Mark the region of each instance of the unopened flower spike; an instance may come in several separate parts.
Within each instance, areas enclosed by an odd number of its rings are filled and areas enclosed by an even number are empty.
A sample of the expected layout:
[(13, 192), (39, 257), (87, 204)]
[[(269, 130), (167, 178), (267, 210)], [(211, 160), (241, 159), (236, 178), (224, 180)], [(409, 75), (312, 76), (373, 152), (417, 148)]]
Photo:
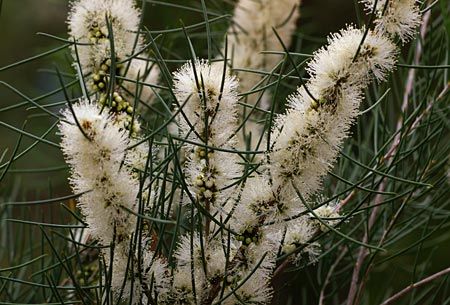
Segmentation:
[[(280, 58), (278, 55), (258, 54), (265, 50), (279, 51), (283, 50), (278, 41), (272, 29), (276, 28), (277, 32), (286, 45), (290, 45), (299, 15), (300, 0), (283, 0), (279, 1), (267, 0), (253, 1), (255, 0), (239, 0), (235, 8), (233, 18), (230, 26), (228, 30), (228, 54), (232, 60), (233, 68), (241, 68), (268, 71), (275, 67)], [(247, 92), (260, 81), (262, 77), (256, 73), (251, 73), (237, 72), (237, 75), (240, 79), (240, 84), (241, 92)], [(249, 104), (255, 104), (258, 98), (258, 94), (252, 94), (248, 99)], [(261, 102), (260, 107), (268, 106)]]
[[(278, 39), (274, 33), (274, 27), (285, 45), (290, 46), (300, 12), (301, 0), (239, 0), (236, 5), (233, 17), (227, 33), (227, 52), (233, 69), (236, 69), (236, 74), (240, 81), (240, 92), (245, 93), (254, 90), (255, 86), (261, 87), (260, 82), (264, 79), (262, 73), (269, 72), (276, 68), (282, 57), (274, 54), (262, 54), (263, 51), (284, 51)], [(263, 117), (257, 109), (246, 122), (246, 136), (251, 135), (251, 148), (254, 149), (257, 145), (262, 134), (264, 126), (256, 121)], [(263, 94), (261, 90), (247, 95), (244, 100), (248, 105), (257, 107), (265, 110), (269, 109), (272, 99), (267, 88)], [(239, 148), (246, 148), (244, 136), (242, 130), (239, 134)], [(255, 72), (242, 71), (238, 69), (255, 70)], [(248, 115), (250, 107), (244, 112)]]

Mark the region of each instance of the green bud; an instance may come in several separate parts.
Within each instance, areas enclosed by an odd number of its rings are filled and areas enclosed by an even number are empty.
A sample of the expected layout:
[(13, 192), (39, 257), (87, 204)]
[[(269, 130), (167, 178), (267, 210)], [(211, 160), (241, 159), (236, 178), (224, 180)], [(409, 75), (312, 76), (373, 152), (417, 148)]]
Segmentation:
[(201, 178), (197, 178), (195, 182), (196, 186), (200, 187), (203, 186), (203, 180)]
[(212, 198), (213, 194), (210, 190), (206, 190), (204, 193), (205, 198)]
[(228, 275), (226, 279), (227, 283), (231, 284), (233, 281), (233, 277), (230, 275)]
[(211, 189), (214, 185), (214, 183), (215, 185), (214, 180), (210, 179), (212, 180), (205, 181), (207, 182), (205, 184), (206, 188)]

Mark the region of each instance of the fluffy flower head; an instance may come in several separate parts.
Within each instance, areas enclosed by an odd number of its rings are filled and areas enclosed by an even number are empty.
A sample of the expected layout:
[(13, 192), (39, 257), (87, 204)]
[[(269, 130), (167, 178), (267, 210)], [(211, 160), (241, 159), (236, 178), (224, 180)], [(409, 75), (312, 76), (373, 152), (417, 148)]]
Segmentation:
[(74, 0), (71, 5), (71, 10), (68, 19), (69, 31), (69, 35), (75, 39), (80, 43), (87, 43), (91, 44), (90, 46), (80, 45), (78, 48), (80, 60), (85, 73), (90, 72), (93, 67), (100, 67), (107, 59), (111, 58), (109, 37), (110, 35), (107, 24), (107, 18), (111, 24), (113, 30), (114, 42), (114, 46), (116, 53), (116, 57), (124, 59), (127, 55), (131, 54), (137, 37), (133, 32), (138, 30), (140, 18), (140, 13), (131, 0)]
[[(397, 36), (404, 42), (406, 42), (413, 37), (421, 20), (420, 9), (416, 0), (378, 0), (376, 9), (377, 19), (375, 20), (376, 26), (376, 30), (381, 33), (385, 33), (391, 36)], [(375, 4), (375, 0), (362, 0), (361, 2), (365, 4), (367, 11), (372, 11)]]

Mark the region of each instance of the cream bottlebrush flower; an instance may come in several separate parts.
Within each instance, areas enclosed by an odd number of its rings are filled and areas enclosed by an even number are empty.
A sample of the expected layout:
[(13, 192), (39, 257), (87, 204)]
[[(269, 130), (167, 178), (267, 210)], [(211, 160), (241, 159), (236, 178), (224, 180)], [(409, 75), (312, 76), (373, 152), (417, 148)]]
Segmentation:
[[(168, 300), (172, 285), (172, 278), (169, 267), (164, 259), (155, 257), (155, 253), (147, 249), (146, 249), (143, 256), (144, 272), (144, 278), (146, 289), (151, 290), (148, 288), (152, 287), (152, 298), (158, 302), (163, 303)], [(148, 303), (144, 301), (143, 304)]]
[[(198, 287), (202, 287), (201, 284), (206, 281), (210, 281), (224, 274), (226, 262), (226, 255), (225, 251), (229, 251), (228, 256), (233, 257), (238, 249), (231, 240), (230, 249), (226, 249), (226, 246), (222, 245), (220, 240), (216, 239), (207, 242), (203, 237), (203, 246), (198, 234), (195, 234), (191, 243), (191, 235), (186, 235), (182, 236), (176, 251), (175, 256), (177, 260), (177, 268), (190, 267), (192, 262), (194, 269), (193, 273), (195, 274), (197, 278), (202, 280)], [(205, 271), (204, 267), (204, 262), (207, 267)]]
[[(81, 44), (77, 47), (78, 55), (83, 74), (89, 75), (89, 92), (99, 92), (98, 102), (105, 105), (108, 100), (106, 94), (111, 85), (110, 74), (113, 67), (113, 56), (115, 60), (115, 75), (124, 76), (126, 63), (121, 62), (133, 53), (133, 50), (140, 50), (142, 46), (142, 38), (136, 33), (139, 27), (140, 17), (140, 12), (135, 6), (134, 1), (130, 0), (76, 0), (71, 3), (71, 9), (68, 19), (69, 35)], [(118, 86), (122, 81), (116, 79), (117, 85), (112, 89), (114, 95), (111, 102), (107, 104), (109, 112), (117, 114), (118, 119), (123, 121), (125, 127), (129, 128), (133, 111), (132, 103), (133, 99), (129, 96), (126, 96)], [(109, 33), (108, 21), (113, 32)], [(138, 129), (138, 124), (133, 124), (134, 129)], [(114, 54), (112, 54), (112, 44), (114, 44)], [(74, 45), (71, 50), (75, 51)], [(137, 130), (132, 130), (137, 134)]]
[(294, 252), (298, 247), (304, 247), (299, 253), (295, 254), (294, 261), (299, 263), (305, 260), (305, 254), (308, 263), (312, 263), (316, 262), (316, 258), (320, 253), (320, 247), (318, 243), (311, 243), (311, 240), (316, 232), (316, 227), (311, 224), (310, 220), (306, 217), (301, 217), (286, 224), (286, 232), (283, 243), (282, 251), (287, 254)]
[(147, 159), (152, 157), (151, 156), (157, 154), (155, 150), (152, 152), (149, 147), (148, 142), (138, 143), (142, 140), (138, 138), (133, 138), (129, 140), (131, 146), (136, 145), (131, 149), (127, 150), (124, 161), (127, 166), (134, 170), (142, 172), (146, 170), (147, 163), (153, 161)]
[[(321, 179), (329, 170), (344, 139), (347, 135), (350, 126), (358, 112), (358, 107), (362, 99), (362, 90), (372, 78), (383, 80), (386, 73), (393, 69), (397, 50), (393, 43), (388, 39), (370, 30), (356, 58), (358, 48), (365, 31), (349, 28), (331, 37), (328, 46), (318, 51), (309, 65), (310, 80), (307, 84), (310, 92), (316, 99), (311, 98), (303, 87), (289, 99), (289, 108), (287, 113), (278, 117), (275, 123), (270, 151), (265, 165), (267, 172), (256, 178), (249, 178), (242, 194), (242, 200), (236, 208), (235, 216), (230, 220), (233, 229), (242, 235), (242, 244), (252, 246), (265, 243), (270, 234), (280, 235), (284, 229), (278, 224), (263, 226), (267, 219), (277, 220), (277, 217), (291, 215), (290, 211), (297, 212), (306, 211), (298, 197), (297, 190), (307, 201), (320, 187)], [(303, 220), (295, 225), (286, 224), (288, 231), (284, 251), (291, 251), (296, 242), (305, 242), (307, 237), (312, 236), (311, 225)], [(313, 257), (317, 250), (313, 244), (306, 251)], [(269, 252), (276, 252), (278, 248), (274, 247)]]
[(186, 145), (190, 150), (186, 167), (186, 174), (190, 189), (194, 197), (203, 205), (213, 213), (229, 207), (233, 204), (234, 188), (230, 187), (240, 175), (241, 168), (238, 164), (237, 154), (230, 152), (219, 151), (201, 146), (206, 145), (223, 149), (233, 150), (236, 146), (236, 138), (234, 134), (237, 127), (237, 91), (238, 83), (235, 77), (223, 72), (224, 65), (218, 63), (210, 65), (204, 61), (195, 61), (195, 74), (191, 62), (185, 65), (174, 74), (174, 91), (178, 101), (182, 108), (183, 115), (177, 115), (182, 135), (200, 145)]
[[(330, 230), (327, 225), (332, 227), (338, 224), (340, 220), (341, 216), (337, 210), (338, 208), (337, 202), (327, 204), (323, 205), (313, 210), (315, 215), (312, 213), (310, 213), (310, 217), (312, 220), (312, 224), (319, 228), (323, 232)], [(316, 218), (320, 218), (320, 220)]]
[[(136, 81), (144, 83), (139, 87), (140, 92), (139, 99), (143, 102), (148, 105), (153, 103), (154, 101), (155, 94), (153, 90), (158, 90), (147, 85), (145, 84), (153, 85), (157, 84), (160, 76), (160, 71), (158, 65), (149, 61), (142, 59), (134, 58), (136, 59), (132, 59), (128, 70), (126, 74), (126, 78), (133, 81), (124, 81), (123, 85), (127, 91), (129, 91), (132, 96), (131, 99), (134, 99), (134, 95), (136, 94)], [(140, 109), (144, 109), (144, 107), (140, 107)]]
[(138, 41), (137, 50), (140, 46), (140, 41), (135, 33), (139, 27), (140, 17), (140, 13), (132, 0), (76, 0), (72, 2), (70, 13), (68, 18), (69, 34), (72, 37), (79, 43), (87, 43), (92, 45), (86, 46), (82, 45), (78, 46), (79, 57), (84, 73), (97, 72), (106, 61), (111, 58), (109, 37), (110, 37), (106, 20), (108, 18), (113, 30), (115, 57), (122, 60), (132, 53), (136, 40)]
[(71, 111), (65, 110), (63, 114), (65, 121), (61, 121), (59, 128), (62, 135), (62, 148), (66, 161), (70, 165), (72, 173), (70, 180), (75, 193), (83, 193), (79, 198), (79, 205), (89, 225), (89, 233), (105, 245), (112, 243), (114, 232), (116, 230), (116, 239), (123, 239), (128, 237), (135, 225), (136, 218), (121, 207), (133, 210), (135, 209), (136, 199), (139, 189), (139, 181), (134, 178), (129, 168), (121, 166), (124, 156), (124, 151), (129, 143), (128, 134), (112, 122), (108, 115), (100, 112), (100, 107), (85, 100), (73, 106), (76, 117), (87, 137), (79, 130)]
[[(227, 286), (224, 293), (235, 291), (223, 304), (234, 304), (242, 302), (246, 304), (265, 304), (270, 303), (272, 292), (270, 285), (271, 276), (276, 265), (276, 256), (280, 246), (279, 242), (281, 235), (277, 233), (275, 234), (269, 232), (269, 230), (261, 229), (257, 235), (259, 239), (248, 243), (244, 241), (239, 249), (239, 254), (234, 257), (233, 262), (235, 265), (233, 269), (229, 270), (226, 278)], [(247, 231), (244, 235), (249, 236)]]
[[(265, 50), (276, 50), (283, 51), (282, 47), (272, 28), (275, 28), (285, 45), (289, 46), (291, 42), (291, 38), (296, 27), (296, 23), (299, 15), (299, 10), (300, 0), (239, 0), (236, 6), (232, 22), (228, 32), (228, 52), (233, 61), (233, 68), (241, 68), (268, 71), (275, 67), (280, 56), (257, 54)], [(245, 92), (250, 91), (262, 78), (260, 74), (239, 72), (241, 92)], [(254, 104), (258, 101), (259, 94), (252, 94), (248, 99), (249, 104)], [(267, 103), (261, 103), (258, 105), (267, 107)]]
[[(192, 271), (190, 266), (182, 266), (175, 269), (173, 275), (173, 283), (171, 291), (167, 302), (163, 303), (164, 304), (172, 305), (173, 304), (183, 304), (189, 305), (200, 304), (201, 300), (202, 287), (203, 283), (203, 279), (199, 279)], [(195, 287), (192, 286), (195, 284)]]
[[(271, 273), (275, 265), (275, 253), (272, 249), (275, 244), (271, 244), (270, 239), (265, 244), (251, 245), (247, 248), (238, 249), (236, 241), (232, 239), (229, 248), (218, 239), (214, 239), (208, 242), (204, 240), (202, 246), (201, 241), (198, 235), (193, 236), (191, 241), (191, 235), (186, 235), (181, 238), (180, 243), (175, 254), (177, 261), (177, 267), (175, 271), (175, 278), (173, 291), (179, 298), (186, 298), (186, 290), (192, 290), (192, 282), (190, 278), (188, 283), (185, 283), (188, 279), (179, 273), (186, 272), (190, 277), (194, 277), (196, 292), (202, 300), (208, 299), (208, 287), (215, 285), (226, 275), (227, 286), (224, 293), (228, 293), (232, 289), (236, 289), (251, 273), (251, 278), (246, 281), (237, 291), (238, 295), (249, 301), (256, 302), (267, 301), (267, 297), (271, 295), (271, 289), (268, 287)], [(244, 260), (236, 259), (238, 251), (245, 251), (246, 255)], [(230, 265), (234, 266), (225, 273), (225, 268)], [(227, 304), (236, 299), (232, 297), (228, 299)], [(226, 262), (227, 258), (234, 262)], [(184, 284), (177, 283), (177, 281), (185, 282)], [(219, 296), (214, 300), (218, 301)]]
[[(289, 109), (287, 113), (278, 117), (275, 123), (272, 147), (272, 151), (269, 156), (270, 163), (269, 167), (275, 186), (281, 192), (281, 197), (289, 199), (296, 197), (297, 193), (292, 183), (296, 186), (300, 194), (306, 199), (320, 188), (321, 179), (331, 167), (344, 140), (347, 136), (351, 124), (357, 115), (359, 105), (362, 100), (362, 91), (371, 79), (384, 80), (386, 73), (393, 70), (397, 53), (397, 48), (389, 39), (376, 32), (370, 30), (355, 59), (360, 42), (364, 34), (364, 29), (355, 29), (351, 27), (331, 36), (328, 46), (317, 51), (308, 67), (311, 76), (310, 80), (306, 85), (309, 89), (309, 93), (303, 87), (299, 88), (298, 92), (289, 98)], [(316, 98), (311, 98), (310, 93)]]
[[(143, 294), (143, 288), (138, 277), (134, 276), (132, 266), (137, 269), (135, 262), (132, 262), (133, 258), (129, 254), (129, 241), (127, 238), (126, 242), (122, 242), (116, 245), (114, 249), (114, 256), (112, 259), (112, 263), (111, 286), (114, 297), (118, 300), (119, 298), (123, 300), (132, 298), (132, 304), (135, 305), (139, 304)], [(111, 252), (107, 250), (102, 251), (106, 264), (109, 265), (111, 261)]]
[[(420, 25), (421, 19), (420, 9), (417, 0), (378, 0), (376, 9), (377, 19), (375, 20), (376, 30), (381, 33), (385, 33), (391, 36), (398, 36), (403, 42), (407, 42), (416, 33), (416, 28)], [(375, 4), (375, 0), (361, 0), (365, 5), (367, 11), (370, 12), (373, 10)]]
[[(112, 291), (117, 299), (126, 300), (132, 299), (132, 304), (141, 304), (147, 302), (149, 295), (153, 300), (157, 300), (162, 303), (168, 299), (172, 283), (172, 279), (168, 265), (163, 259), (156, 257), (154, 252), (146, 246), (141, 249), (142, 253), (142, 262), (138, 261), (139, 256), (136, 248), (134, 253), (130, 253), (130, 240), (116, 244), (114, 251), (113, 269), (111, 281)], [(103, 254), (107, 265), (111, 259), (109, 250), (105, 250)], [(141, 244), (152, 243), (147, 237), (143, 237)]]
[[(309, 91), (302, 87), (291, 97), (287, 114), (279, 116), (276, 122), (267, 164), (269, 181), (269, 186), (264, 180), (264, 172), (260, 178), (262, 190), (260, 194), (255, 194), (250, 183), (246, 183), (243, 194), (249, 194), (246, 198), (254, 198), (239, 202), (238, 209), (244, 213), (234, 213), (230, 222), (239, 217), (245, 219), (237, 222), (238, 240), (242, 242), (235, 259), (254, 262), (258, 253), (274, 253), (274, 247), (268, 247), (266, 251), (259, 248), (268, 241), (271, 234), (276, 236), (280, 231), (277, 226), (263, 225), (267, 215), (256, 208), (258, 202), (266, 203), (276, 200), (292, 202), (294, 197), (301, 193), (306, 200), (320, 188), (320, 180), (330, 168), (344, 139), (347, 135), (350, 126), (357, 115), (363, 90), (373, 79), (384, 80), (388, 72), (392, 71), (398, 51), (394, 44), (386, 37), (378, 31), (368, 31), (363, 43), (364, 29), (358, 30), (351, 27), (331, 36), (328, 46), (318, 51), (309, 65), (310, 79), (307, 84)], [(296, 243), (305, 243), (313, 233), (308, 216), (303, 216), (296, 225), (288, 228), (285, 252), (290, 252)], [(327, 207), (317, 209), (319, 214), (327, 216), (333, 215), (333, 210)], [(313, 256), (317, 255), (317, 250), (311, 244), (308, 253)], [(273, 189), (266, 191), (267, 186)], [(232, 276), (229, 281), (233, 283)]]
[[(225, 289), (225, 294), (230, 296), (220, 304), (232, 305), (237, 304), (270, 304), (271, 298), (272, 300), (273, 291), (270, 285), (270, 281), (265, 274), (260, 272), (257, 269), (244, 283), (245, 277), (242, 273), (243, 278), (239, 281), (229, 282), (229, 286)], [(228, 294), (232, 291), (234, 292), (230, 295)], [(218, 297), (216, 301), (220, 300)]]

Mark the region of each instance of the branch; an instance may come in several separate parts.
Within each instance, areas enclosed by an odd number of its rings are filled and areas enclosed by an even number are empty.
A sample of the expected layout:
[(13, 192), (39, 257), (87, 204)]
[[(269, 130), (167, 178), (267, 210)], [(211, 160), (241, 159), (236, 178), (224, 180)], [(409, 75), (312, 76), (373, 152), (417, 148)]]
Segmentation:
[[(359, 275), (364, 261), (368, 254), (367, 249), (361, 246), (353, 272), (347, 300), (347, 305), (353, 305), (355, 302), (357, 297), (359, 280)], [(402, 134), (401, 130), (403, 126), (403, 115), (400, 115), (400, 116), (397, 122), (396, 131), (395, 130), (396, 136), (390, 148), (381, 160), (384, 162), (390, 160), (388, 166), (390, 166), (392, 162), (391, 158), (397, 153), (401, 140)], [(408, 110), (409, 102), (409, 96), (411, 95), (414, 85), (416, 74), (416, 69), (411, 69), (408, 74), (401, 110), (403, 114)], [(380, 204), (383, 199), (382, 194), (376, 195), (374, 200), (375, 206), (370, 214), (368, 226), (363, 238), (363, 242), (367, 244), (369, 237), (369, 233), (377, 219), (379, 210), (381, 206)], [(422, 24), (420, 29), (421, 41), (424, 41), (428, 24), (430, 19), (431, 11), (428, 11), (424, 16)], [(418, 40), (414, 59), (414, 63), (418, 64), (420, 60), (423, 50), (421, 42)], [(379, 193), (384, 191), (387, 185), (387, 179), (385, 177), (380, 184), (377, 191)]]
[(391, 304), (398, 299), (405, 295), (412, 290), (417, 288), (438, 278), (449, 273), (450, 273), (450, 267), (448, 268), (440, 271), (420, 281), (410, 285), (405, 288), (387, 299), (382, 303), (379, 305), (386, 305)]

